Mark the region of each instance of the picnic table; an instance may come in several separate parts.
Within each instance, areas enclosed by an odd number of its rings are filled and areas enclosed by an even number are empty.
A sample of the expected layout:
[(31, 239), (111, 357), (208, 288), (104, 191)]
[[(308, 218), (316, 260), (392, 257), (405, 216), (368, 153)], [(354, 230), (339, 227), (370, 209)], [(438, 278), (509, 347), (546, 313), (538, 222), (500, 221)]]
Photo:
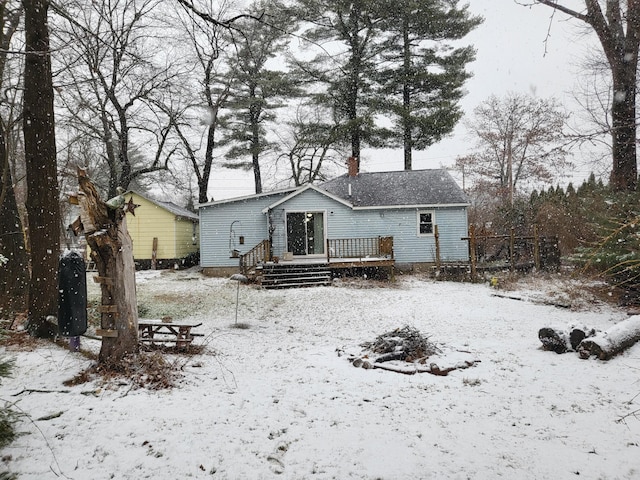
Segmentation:
[(139, 341), (154, 346), (158, 344), (170, 344), (174, 343), (178, 349), (184, 348), (188, 348), (192, 342), (194, 337), (199, 335), (191, 330), (203, 324), (202, 323), (194, 324), (169, 322), (158, 320), (138, 320), (139, 337)]

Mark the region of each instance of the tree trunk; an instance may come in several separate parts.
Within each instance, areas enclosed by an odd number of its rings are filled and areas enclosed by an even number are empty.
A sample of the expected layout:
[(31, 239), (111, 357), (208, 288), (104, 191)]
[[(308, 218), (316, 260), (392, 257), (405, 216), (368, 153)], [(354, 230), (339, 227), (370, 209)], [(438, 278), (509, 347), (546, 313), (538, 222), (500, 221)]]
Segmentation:
[(101, 285), (102, 300), (101, 305), (101, 333), (103, 337), (99, 358), (99, 363), (109, 368), (117, 366), (127, 354), (138, 352), (138, 322), (135, 277), (135, 268), (133, 256), (132, 241), (127, 229), (125, 210), (120, 207), (111, 210), (99, 197), (95, 188), (83, 171), (79, 171), (81, 218), (82, 226), (87, 242), (91, 249), (91, 257), (96, 264), (98, 275), (95, 280)]
[(412, 151), (413, 147), (412, 132), (411, 105), (411, 96), (409, 76), (411, 69), (411, 45), (409, 35), (409, 31), (408, 20), (405, 15), (403, 19), (403, 67), (404, 71), (403, 88), (403, 109), (402, 120), (403, 128), (404, 170), (412, 170)]
[(24, 0), (26, 52), (24, 76), (24, 145), (28, 193), (26, 203), (28, 221), (31, 262), (32, 267), (29, 291), (28, 331), (33, 335), (41, 337), (53, 336), (54, 331), (46, 320), (47, 315), (56, 316), (58, 309), (58, 266), (60, 250), (60, 234), (61, 218), (59, 202), (59, 189), (57, 179), (55, 134), (54, 125), (53, 93), (47, 20), (49, 2), (45, 0)]
[(637, 186), (636, 130), (635, 115), (637, 68), (640, 43), (640, 3), (628, 1), (606, 0), (606, 11), (602, 11), (601, 2), (593, 0), (584, 0), (586, 12), (559, 4), (557, 0), (535, 0), (539, 3), (546, 5), (588, 24), (597, 35), (610, 67), (613, 81), (613, 100), (611, 109), (612, 131), (612, 150), (613, 162), (610, 180), (613, 187), (618, 190), (635, 190)]
[(637, 185), (636, 133), (636, 73), (635, 62), (619, 62), (612, 64), (613, 86), (613, 102), (611, 110), (612, 122), (612, 143), (613, 165), (610, 177), (610, 182), (613, 188), (620, 191), (629, 190), (635, 190)]
[(640, 340), (640, 315), (631, 317), (624, 321), (617, 324), (605, 332), (601, 332), (590, 338), (583, 340), (578, 349), (580, 357), (584, 359), (594, 356), (601, 360), (607, 360), (631, 346)]
[(0, 292), (5, 292), (0, 297), (0, 316), (5, 319), (12, 318), (15, 313), (26, 309), (29, 284), (29, 270), (28, 259), (22, 225), (15, 196), (5, 141), (4, 131), (0, 121), (0, 166), (4, 166), (0, 172), (0, 233), (0, 254), (8, 261), (3, 266), (0, 260)]

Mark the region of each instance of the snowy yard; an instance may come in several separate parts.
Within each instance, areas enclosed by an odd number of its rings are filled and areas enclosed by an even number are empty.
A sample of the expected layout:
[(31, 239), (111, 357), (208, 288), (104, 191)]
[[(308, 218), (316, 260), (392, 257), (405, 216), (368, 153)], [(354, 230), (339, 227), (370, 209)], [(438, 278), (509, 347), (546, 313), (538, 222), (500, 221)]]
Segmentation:
[[(203, 322), (197, 342), (207, 345), (202, 354), (170, 356), (183, 371), (177, 389), (153, 391), (133, 388), (126, 382), (104, 384), (98, 381), (67, 387), (62, 384), (93, 363), (85, 357), (44, 341), (32, 351), (1, 347), (0, 353), (17, 358), (13, 377), (2, 381), (0, 396), (30, 416), (19, 424), (20, 438), (1, 452), (5, 468), (20, 474), (20, 479), (219, 479), (242, 480), (281, 478), (288, 479), (623, 479), (640, 478), (640, 419), (616, 420), (640, 407), (640, 344), (608, 362), (579, 359), (575, 353), (559, 355), (541, 350), (537, 332), (542, 326), (583, 323), (604, 329), (628, 317), (624, 311), (591, 301), (586, 292), (568, 299), (577, 307), (569, 310), (542, 304), (556, 290), (554, 283), (543, 279), (507, 293), (522, 300), (496, 297), (490, 286), (432, 281), (415, 277), (401, 277), (395, 285), (348, 281), (332, 287), (269, 291), (241, 285), (238, 321), (251, 325), (247, 329), (233, 328), (236, 305), (236, 283), (226, 279), (205, 278), (196, 272), (138, 272), (138, 300), (145, 317)], [(443, 377), (426, 374), (408, 375), (353, 367), (337, 350), (360, 352), (360, 344), (405, 324), (416, 328), (446, 349), (467, 351), (481, 362)], [(98, 341), (83, 339), (83, 349), (99, 350)], [(27, 388), (53, 392), (20, 393)], [(96, 286), (89, 280), (90, 294), (96, 295)]]

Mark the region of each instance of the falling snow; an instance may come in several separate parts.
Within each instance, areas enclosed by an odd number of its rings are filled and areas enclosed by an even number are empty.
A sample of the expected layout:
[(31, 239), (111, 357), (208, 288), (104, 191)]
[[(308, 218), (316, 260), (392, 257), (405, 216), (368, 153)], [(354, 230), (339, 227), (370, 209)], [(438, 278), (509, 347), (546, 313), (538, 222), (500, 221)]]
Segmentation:
[[(3, 379), (0, 394), (27, 415), (19, 425), (20, 437), (2, 452), (6, 466), (22, 480), (180, 478), (217, 479), (496, 479), (632, 479), (640, 472), (640, 420), (630, 417), (624, 422), (616, 421), (638, 408), (640, 349), (638, 345), (606, 363), (543, 351), (536, 335), (540, 326), (583, 322), (604, 330), (626, 318), (626, 312), (594, 301), (578, 283), (567, 299), (575, 308), (556, 308), (542, 303), (564, 294), (552, 278), (522, 285), (503, 299), (488, 285), (437, 282), (415, 277), (402, 277), (393, 285), (365, 281), (339, 282), (335, 286), (277, 291), (242, 285), (228, 279), (204, 278), (198, 272), (138, 272), (138, 302), (155, 315), (163, 314), (163, 297), (182, 298), (181, 311), (169, 312), (177, 319), (200, 323), (205, 352), (194, 356), (167, 355), (183, 376), (174, 390), (154, 391), (133, 388), (127, 380), (105, 384), (96, 381), (65, 388), (62, 383), (93, 363), (84, 356), (44, 342), (34, 351), (3, 350), (18, 361), (13, 378)], [(355, 368), (340, 354), (402, 325), (411, 325), (442, 347), (472, 353), (481, 363), (442, 377), (426, 374), (404, 375), (386, 371)], [(83, 350), (98, 351), (99, 341), (83, 338)], [(236, 307), (240, 321), (251, 326), (246, 329), (232, 328)], [(16, 395), (26, 388), (51, 391)], [(90, 295), (96, 296), (99, 288), (89, 280)]]

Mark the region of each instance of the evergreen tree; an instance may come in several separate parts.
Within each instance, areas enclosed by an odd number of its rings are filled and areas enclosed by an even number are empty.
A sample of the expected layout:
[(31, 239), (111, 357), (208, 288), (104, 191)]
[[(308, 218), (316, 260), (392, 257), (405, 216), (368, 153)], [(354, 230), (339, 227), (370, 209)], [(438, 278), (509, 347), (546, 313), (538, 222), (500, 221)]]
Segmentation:
[(227, 125), (230, 132), (220, 144), (233, 144), (226, 157), (235, 160), (251, 157), (251, 162), (230, 162), (225, 166), (235, 168), (252, 168), (254, 173), (255, 193), (262, 193), (262, 178), (260, 164), (260, 156), (275, 146), (267, 140), (265, 123), (274, 118), (274, 111), (286, 105), (285, 100), (298, 95), (297, 80), (286, 72), (269, 68), (268, 61), (282, 53), (287, 46), (285, 32), (293, 28), (294, 22), (288, 15), (273, 2), (260, 1), (251, 5), (250, 10), (254, 18), (245, 18), (235, 23), (235, 28), (229, 32), (233, 37), (236, 49), (231, 68), (232, 86), (227, 105), (231, 112)]
[(339, 125), (342, 136), (351, 146), (351, 156), (357, 158), (359, 163), (363, 144), (375, 146), (381, 145), (379, 131), (375, 126), (374, 117), (375, 113), (374, 78), (380, 51), (380, 26), (386, 5), (384, 1), (358, 0), (351, 1), (337, 0), (296, 0), (299, 15), (312, 26), (303, 35), (316, 44), (330, 44), (331, 46), (309, 62), (300, 62), (299, 67), (314, 81), (323, 86), (320, 92), (315, 94), (315, 101), (321, 105), (332, 105), (335, 122)]
[(466, 65), (475, 59), (475, 50), (471, 47), (452, 48), (450, 42), (461, 39), (480, 23), (483, 19), (470, 15), (467, 6), (459, 7), (458, 0), (448, 1), (394, 0), (388, 2), (381, 27), (385, 38), (382, 43), (381, 66), (376, 79), (379, 84), (379, 102), (383, 112), (390, 115), (396, 122), (394, 128), (385, 128), (386, 146), (395, 147), (404, 147), (404, 168), (409, 171), (412, 167), (412, 151), (425, 149), (451, 132), (463, 114), (457, 102), (462, 98), (464, 82), (471, 76), (465, 69)]
[[(4, 448), (15, 440), (16, 436), (15, 425), (19, 415), (15, 410), (11, 409), (7, 402), (4, 407), (0, 407), (0, 448)], [(15, 364), (14, 359), (2, 358), (4, 359), (0, 359), (0, 379), (9, 376)], [(8, 472), (0, 472), (0, 480), (15, 480), (17, 476)], [(0, 269), (2, 269), (2, 265), (0, 261)]]
[[(16, 433), (15, 434), (14, 424), (16, 420), (16, 413), (6, 406), (0, 409), (0, 449), (11, 443), (15, 439)], [(14, 365), (14, 361), (10, 359), (0, 359), (0, 378), (9, 376)], [(12, 478), (10, 477), (2, 477), (0, 474), (0, 479), (5, 478)]]

